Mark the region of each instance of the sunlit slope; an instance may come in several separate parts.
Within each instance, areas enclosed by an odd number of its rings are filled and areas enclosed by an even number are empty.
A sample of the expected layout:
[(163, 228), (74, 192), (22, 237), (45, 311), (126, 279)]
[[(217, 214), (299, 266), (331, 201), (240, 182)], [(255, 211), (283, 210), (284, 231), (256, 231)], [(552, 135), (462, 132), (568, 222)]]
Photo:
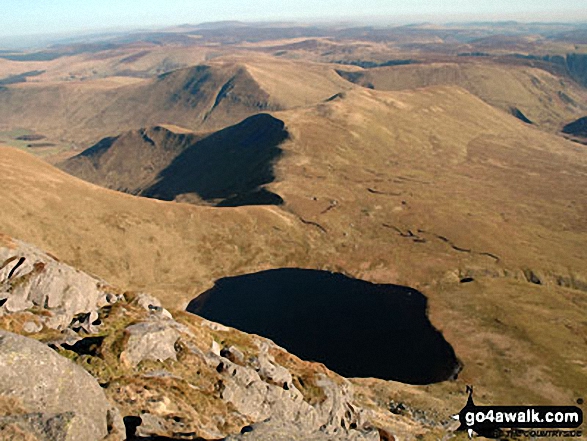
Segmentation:
[[(402, 92), (355, 91), (310, 110), (279, 113), (293, 137), (277, 167), (277, 183), (269, 188), (283, 197), (287, 208), (320, 234), (338, 252), (330, 255), (329, 266), (373, 281), (392, 281), (421, 289), (429, 296), (432, 321), (441, 328), (465, 364), (462, 381), (481, 386), (492, 402), (511, 400), (514, 389), (520, 403), (573, 400), (587, 376), (587, 359), (581, 354), (587, 329), (582, 318), (586, 311), (587, 275), (585, 271), (587, 235), (587, 170), (585, 147), (542, 132), (491, 106), (460, 88), (444, 87)], [(446, 400), (446, 390), (437, 393)]]
[[(372, 249), (364, 250), (371, 265), (390, 259), (384, 257), (390, 250), (378, 242), (380, 237), (399, 235), (394, 226), (407, 235), (409, 229), (415, 236), (419, 229), (451, 239), (459, 247), (496, 255), (498, 259), (484, 255), (485, 262), (511, 265), (557, 265), (563, 268), (581, 269), (585, 260), (584, 242), (587, 231), (586, 210), (587, 192), (584, 187), (587, 177), (585, 147), (542, 132), (494, 108), (462, 89), (454, 87), (441, 87), (404, 92), (385, 92), (357, 90), (311, 109), (276, 114), (286, 122), (292, 141), (283, 145), (287, 155), (277, 165), (277, 183), (270, 187), (284, 198), (290, 210), (318, 223), (329, 232), (330, 239), (343, 246), (359, 236), (363, 247), (372, 240)], [(470, 257), (451, 249), (447, 242), (429, 237), (427, 241), (406, 247), (409, 252), (398, 261), (414, 261), (414, 265), (400, 265), (396, 270), (412, 277), (422, 271), (431, 247), (439, 252), (443, 259), (450, 256)], [(403, 247), (394, 247), (392, 253), (397, 255)], [(406, 241), (413, 242), (411, 235)]]
[(169, 304), (181, 305), (210, 285), (215, 278), (230, 274), (292, 264), (305, 259), (316, 235), (306, 231), (292, 216), (268, 207), (247, 207), (218, 209), (165, 202), (131, 196), (92, 185), (71, 176), (21, 151), (9, 148), (0, 148), (1, 175), (0, 224), (3, 232), (35, 242), (68, 262), (79, 264), (80, 268), (134, 289), (147, 289), (160, 295)]
[[(584, 147), (533, 128), (505, 113), (491, 107), (462, 89), (451, 87), (442, 87), (406, 92), (382, 92), (358, 89), (314, 107), (274, 113), (286, 126), (290, 139), (280, 145), (284, 152), (275, 165), (276, 179), (268, 188), (285, 199), (285, 210), (297, 216), (296, 227), (323, 238), (324, 250), (337, 248), (346, 252), (334, 254), (319, 264), (384, 281), (400, 280), (411, 285), (437, 279), (469, 262), (482, 267), (545, 270), (567, 277), (583, 270), (585, 257), (586, 204)], [(37, 199), (50, 188), (39, 184), (19, 186), (18, 192), (38, 191)], [(124, 203), (126, 196), (87, 187)], [(131, 198), (132, 202), (150, 207), (157, 202)], [(230, 218), (235, 210), (209, 212)], [(40, 179), (39, 174), (29, 171), (22, 179)], [(59, 191), (59, 198), (67, 197), (68, 191)], [(19, 168), (14, 164), (14, 180)], [(75, 189), (81, 182), (72, 180)], [(1, 179), (9, 179), (8, 171)], [(309, 260), (319, 262), (312, 255)]]
[(329, 65), (282, 60), (267, 57), (249, 61), (245, 59), (242, 61), (250, 74), (273, 99), (283, 108), (290, 108), (315, 104), (328, 99), (339, 92), (351, 89), (351, 85), (337, 74), (333, 66)]
[(285, 152), (276, 164), (276, 181), (267, 187), (285, 200), (283, 207), (206, 208), (134, 197), (86, 184), (26, 155), (10, 149), (0, 149), (1, 176), (0, 224), (6, 233), (36, 243), (79, 267), (128, 287), (156, 292), (169, 304), (183, 305), (218, 278), (266, 268), (297, 267), (328, 269), (376, 282), (395, 283), (418, 288), (428, 297), (432, 324), (441, 330), (465, 365), (460, 382), (429, 387), (431, 395), (462, 408), (462, 395), (447, 395), (471, 383), (492, 402), (510, 403), (512, 396), (531, 403), (564, 402), (575, 399), (585, 378), (587, 366), (584, 351), (587, 276), (584, 269), (587, 258), (587, 169), (584, 146), (538, 130), (457, 87), (440, 87), (401, 92), (382, 92), (358, 88), (316, 106), (272, 113), (283, 122), (291, 138), (280, 146)]
[(403, 90), (438, 85), (455, 85), (464, 88), (482, 99), (486, 102), (507, 112), (517, 109), (531, 121), (541, 127), (551, 131), (558, 131), (565, 122), (577, 118), (587, 110), (587, 92), (568, 78), (561, 78), (541, 69), (521, 66), (483, 62), (464, 62), (462, 63), (443, 63), (417, 64), (361, 70), (357, 70), (345, 76), (358, 84), (380, 90)]
[(28, 128), (53, 138), (76, 142), (78, 146), (91, 145), (107, 135), (114, 136), (125, 131), (162, 124), (175, 124), (193, 130), (217, 130), (236, 123), (249, 116), (264, 111), (277, 110), (317, 103), (354, 86), (338, 76), (330, 66), (305, 63), (266, 61), (252, 57), (246, 60), (233, 58), (177, 70), (149, 79), (113, 77), (99, 80), (64, 82), (20, 83), (0, 89), (0, 117), (4, 126)]

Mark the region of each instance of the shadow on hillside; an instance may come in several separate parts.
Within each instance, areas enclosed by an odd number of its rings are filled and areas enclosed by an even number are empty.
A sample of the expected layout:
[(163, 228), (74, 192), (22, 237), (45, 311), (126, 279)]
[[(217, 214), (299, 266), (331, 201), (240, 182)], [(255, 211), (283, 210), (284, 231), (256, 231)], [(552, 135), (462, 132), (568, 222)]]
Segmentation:
[(189, 147), (173, 160), (171, 164), (160, 173), (155, 184), (143, 191), (140, 195), (165, 200), (174, 200), (177, 196), (194, 193), (206, 201), (219, 206), (227, 206), (281, 204), (284, 200), (262, 187), (275, 179), (273, 165), (283, 152), (279, 146), (288, 136), (284, 123), (268, 114), (259, 114), (248, 118), (238, 124), (214, 133)]

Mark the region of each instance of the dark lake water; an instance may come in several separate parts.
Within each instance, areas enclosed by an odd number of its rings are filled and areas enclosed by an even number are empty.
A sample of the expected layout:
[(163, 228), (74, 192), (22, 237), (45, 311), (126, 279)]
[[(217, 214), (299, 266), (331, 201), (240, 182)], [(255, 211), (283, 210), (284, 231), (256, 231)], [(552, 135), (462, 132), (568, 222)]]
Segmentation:
[(303, 359), (321, 362), (334, 371), (346, 377), (372, 377), (414, 384), (428, 384), (453, 379), (461, 368), (452, 347), (431, 324), (426, 315), (427, 299), (422, 293), (404, 286), (375, 284), (324, 271), (300, 269), (277, 269), (246, 275), (220, 279), (214, 287), (190, 302), (187, 310), (213, 321), (266, 337)]

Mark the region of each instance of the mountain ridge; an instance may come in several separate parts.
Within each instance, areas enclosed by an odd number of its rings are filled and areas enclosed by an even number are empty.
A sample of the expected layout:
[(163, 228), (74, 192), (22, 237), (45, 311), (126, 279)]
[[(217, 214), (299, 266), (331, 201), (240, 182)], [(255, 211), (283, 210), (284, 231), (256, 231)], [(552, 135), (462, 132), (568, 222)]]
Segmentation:
[(159, 126), (126, 133), (117, 137), (106, 138), (78, 155), (60, 164), (60, 169), (98, 185), (132, 194), (166, 200), (178, 200), (229, 206), (240, 205), (279, 204), (283, 201), (263, 187), (274, 180), (273, 165), (282, 153), (279, 145), (288, 137), (283, 122), (261, 112), (248, 118), (235, 125), (210, 134), (177, 134)]
[[(293, 63), (285, 61), (271, 61), (269, 70), (261, 64), (266, 57), (249, 59), (234, 57), (171, 71), (151, 79), (127, 82), (112, 86), (101, 80), (91, 80), (69, 84), (65, 82), (43, 83), (24, 83), (15, 87), (6, 87), (0, 91), (0, 113), (5, 125), (17, 124), (62, 140), (82, 144), (96, 143), (107, 133), (115, 134), (130, 130), (164, 124), (172, 124), (199, 131), (210, 131), (225, 128), (259, 112), (280, 110), (319, 102), (340, 91), (353, 86), (338, 77), (330, 67), (309, 63), (295, 74)], [(310, 86), (302, 87), (305, 78)]]

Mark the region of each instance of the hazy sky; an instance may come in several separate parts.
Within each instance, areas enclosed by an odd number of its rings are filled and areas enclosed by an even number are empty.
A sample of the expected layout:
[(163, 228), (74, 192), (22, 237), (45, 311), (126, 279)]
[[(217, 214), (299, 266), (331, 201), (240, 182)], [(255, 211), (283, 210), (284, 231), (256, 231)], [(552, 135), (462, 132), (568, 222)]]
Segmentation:
[(255, 0), (32, 0), (0, 0), (0, 36), (36, 34), (66, 33), (74, 31), (110, 28), (125, 28), (141, 26), (163, 26), (186, 23), (195, 24), (206, 21), (227, 20), (263, 20), (356, 19), (383, 18), (399, 22), (412, 19), (438, 20), (467, 19), (514, 19), (522, 21), (538, 21), (587, 20), (587, 0), (337, 0), (299, 0), (295, 1)]

